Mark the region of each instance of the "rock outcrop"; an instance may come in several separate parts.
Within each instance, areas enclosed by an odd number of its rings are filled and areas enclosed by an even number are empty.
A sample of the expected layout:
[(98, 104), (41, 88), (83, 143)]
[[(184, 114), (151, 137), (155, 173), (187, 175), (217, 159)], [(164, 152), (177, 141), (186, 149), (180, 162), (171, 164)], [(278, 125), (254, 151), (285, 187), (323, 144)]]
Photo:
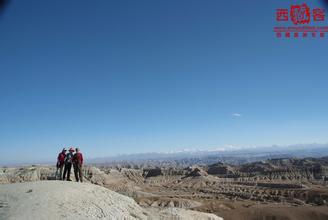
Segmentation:
[(50, 167), (39, 167), (33, 166), (31, 167), (11, 168), (1, 168), (0, 171), (0, 184), (12, 183), (21, 182), (27, 182), (43, 180), (47, 180), (54, 179), (55, 177), (55, 169)]
[(124, 219), (128, 220), (137, 219), (156, 219), (169, 220), (173, 219), (186, 220), (192, 219), (207, 220), (221, 220), (223, 219), (213, 214), (204, 213), (195, 211), (169, 207), (165, 208), (150, 207), (146, 209), (141, 207), (131, 198), (117, 193), (100, 186), (88, 183), (81, 183), (62, 181), (39, 181), (32, 182), (9, 184), (4, 184), (0, 185), (0, 219), (13, 220), (41, 220), (46, 219), (50, 220), (65, 219), (78, 219), (82, 220), (91, 219)]
[(114, 192), (102, 187), (87, 183), (80, 183), (61, 181), (41, 181), (35, 182), (0, 185), (0, 201), (3, 207), (0, 210), (0, 219), (14, 220), (43, 219), (53, 220), (58, 219), (148, 219), (142, 208), (132, 199)]

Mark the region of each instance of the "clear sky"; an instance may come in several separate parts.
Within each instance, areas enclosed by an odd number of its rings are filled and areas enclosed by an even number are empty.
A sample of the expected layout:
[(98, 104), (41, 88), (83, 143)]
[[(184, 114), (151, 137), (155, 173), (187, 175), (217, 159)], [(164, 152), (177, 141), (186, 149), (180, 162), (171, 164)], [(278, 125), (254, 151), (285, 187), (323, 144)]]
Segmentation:
[[(328, 79), (327, 62), (328, 36), (323, 39), (277, 39), (273, 32), (276, 9), (288, 6), (299, 1), (265, 0), (250, 1), (238, 0), (233, 1), (221, 0), (120, 0), (74, 1), (16, 0), (10, 2), (0, 17), (0, 161), (38, 161), (55, 157), (63, 146), (79, 146), (86, 157), (109, 156), (124, 153), (151, 152), (163, 152), (188, 148), (210, 149), (231, 145), (237, 146), (309, 143), (328, 143)], [(310, 7), (322, 6), (320, 1), (305, 1)]]

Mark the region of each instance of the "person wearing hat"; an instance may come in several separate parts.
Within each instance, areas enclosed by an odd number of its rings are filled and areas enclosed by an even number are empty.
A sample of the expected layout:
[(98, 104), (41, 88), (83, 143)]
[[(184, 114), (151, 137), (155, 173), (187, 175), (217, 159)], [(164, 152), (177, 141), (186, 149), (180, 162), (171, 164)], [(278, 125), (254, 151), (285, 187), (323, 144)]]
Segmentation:
[(79, 149), (80, 148), (76, 148), (76, 152), (73, 157), (73, 162), (75, 178), (77, 182), (83, 182), (82, 166), (83, 164), (83, 156)]
[(57, 168), (55, 176), (57, 180), (58, 176), (60, 180), (62, 180), (63, 174), (63, 169), (65, 161), (66, 154), (66, 150), (64, 147), (61, 152), (59, 154), (57, 158), (57, 162), (56, 166)]
[(73, 159), (73, 155), (74, 149), (73, 147), (70, 147), (69, 151), (66, 155), (65, 160), (65, 164), (63, 178), (64, 181), (67, 173), (67, 179), (65, 180), (70, 181), (71, 181), (70, 176)]

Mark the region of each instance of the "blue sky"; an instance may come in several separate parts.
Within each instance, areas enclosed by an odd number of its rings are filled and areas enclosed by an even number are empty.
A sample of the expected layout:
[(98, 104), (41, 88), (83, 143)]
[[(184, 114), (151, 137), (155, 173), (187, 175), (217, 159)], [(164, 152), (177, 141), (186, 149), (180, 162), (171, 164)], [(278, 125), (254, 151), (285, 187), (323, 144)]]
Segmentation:
[[(328, 143), (327, 60), (327, 39), (277, 39), (273, 32), (276, 8), (289, 7), (290, 1), (275, 0), (269, 1), (203, 1), (186, 0), (130, 1), (55, 1), (17, 0), (11, 2), (0, 17), (0, 161), (39, 161), (56, 157), (57, 152), (64, 146), (79, 146), (87, 157), (109, 156), (123, 153), (160, 152), (193, 148), (209, 149), (230, 145), (244, 146), (253, 145), (284, 145), (302, 143)], [(322, 5), (318, 1), (292, 1), (306, 2), (312, 7)]]

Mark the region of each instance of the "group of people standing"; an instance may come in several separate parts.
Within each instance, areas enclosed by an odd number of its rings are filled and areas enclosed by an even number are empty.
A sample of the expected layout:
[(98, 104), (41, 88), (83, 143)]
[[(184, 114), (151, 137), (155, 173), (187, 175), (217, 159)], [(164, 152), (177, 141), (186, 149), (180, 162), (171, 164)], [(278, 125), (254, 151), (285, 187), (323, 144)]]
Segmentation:
[(63, 148), (62, 152), (58, 155), (57, 159), (57, 163), (56, 168), (57, 166), (56, 175), (56, 179), (71, 181), (70, 176), (72, 165), (73, 165), (74, 170), (75, 178), (77, 182), (83, 182), (83, 175), (82, 170), (83, 160), (83, 156), (79, 149), (79, 148), (74, 149), (74, 147), (70, 147), (68, 151), (64, 148)]

